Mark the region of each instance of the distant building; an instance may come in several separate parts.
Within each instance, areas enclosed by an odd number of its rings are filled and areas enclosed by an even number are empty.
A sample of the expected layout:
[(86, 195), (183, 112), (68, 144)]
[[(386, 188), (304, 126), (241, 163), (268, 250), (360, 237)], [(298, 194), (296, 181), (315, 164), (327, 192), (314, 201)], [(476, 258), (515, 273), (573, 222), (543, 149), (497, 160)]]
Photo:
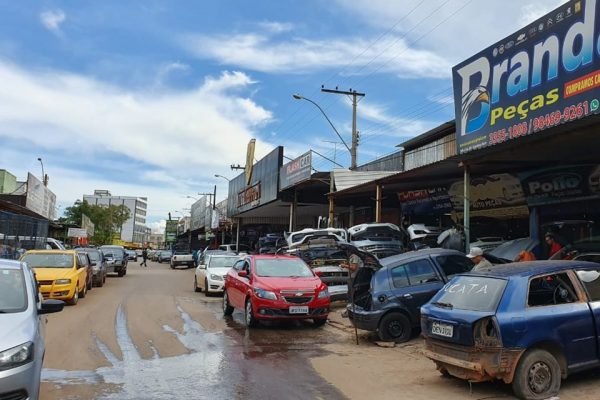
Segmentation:
[(121, 240), (125, 242), (133, 243), (141, 245), (149, 241), (150, 229), (146, 226), (147, 204), (147, 197), (123, 196), (112, 196), (109, 190), (95, 190), (93, 195), (84, 195), (83, 200), (94, 205), (104, 205), (106, 206), (113, 205), (117, 206), (122, 205), (126, 206), (130, 211), (130, 217), (121, 227)]
[(150, 246), (154, 249), (157, 249), (164, 248), (164, 240), (165, 236), (164, 233), (154, 233), (156, 234), (151, 234), (150, 233), (148, 242)]

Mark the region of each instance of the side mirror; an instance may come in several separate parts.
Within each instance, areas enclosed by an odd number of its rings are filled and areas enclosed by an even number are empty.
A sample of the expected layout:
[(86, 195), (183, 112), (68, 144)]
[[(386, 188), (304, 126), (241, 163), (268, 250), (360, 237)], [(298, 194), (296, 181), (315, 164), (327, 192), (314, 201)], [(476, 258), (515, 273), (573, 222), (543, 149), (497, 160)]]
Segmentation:
[(59, 300), (50, 299), (48, 300), (44, 300), (41, 305), (41, 309), (38, 310), (38, 314), (47, 314), (52, 313), (59, 312), (63, 310), (65, 304), (63, 301)]
[(248, 271), (244, 270), (242, 270), (238, 272), (238, 276), (245, 278), (249, 277), (248, 276)]

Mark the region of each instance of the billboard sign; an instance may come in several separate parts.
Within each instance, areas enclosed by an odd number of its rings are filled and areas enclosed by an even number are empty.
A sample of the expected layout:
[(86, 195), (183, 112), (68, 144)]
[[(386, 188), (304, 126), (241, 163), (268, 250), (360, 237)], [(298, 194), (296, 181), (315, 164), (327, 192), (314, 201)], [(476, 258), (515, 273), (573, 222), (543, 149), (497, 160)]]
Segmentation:
[(402, 211), (405, 214), (410, 215), (443, 214), (452, 211), (453, 206), (447, 187), (437, 187), (428, 189), (399, 192), (398, 197), (401, 203)]
[(280, 176), (280, 190), (290, 187), (296, 184), (310, 179), (312, 170), (312, 151), (308, 151), (299, 157), (289, 162), (281, 167)]
[(68, 228), (67, 236), (73, 238), (87, 238), (88, 234), (86, 229), (78, 228)]
[(167, 244), (171, 244), (176, 242), (177, 240), (177, 236), (178, 220), (174, 219), (176, 220), (167, 220), (166, 222), (165, 233), (165, 241)]
[(55, 208), (56, 204), (56, 195), (52, 192), (38, 179), (30, 173), (28, 173), (27, 184), (26, 202), (25, 205), (28, 209), (50, 220), (54, 220), (56, 217), (56, 212)]
[(532, 134), (600, 112), (600, 53), (599, 48), (600, 18), (597, 0), (572, 0), (510, 36), (454, 67), (452, 71), (457, 132), (456, 137), (459, 154), (508, 141)]

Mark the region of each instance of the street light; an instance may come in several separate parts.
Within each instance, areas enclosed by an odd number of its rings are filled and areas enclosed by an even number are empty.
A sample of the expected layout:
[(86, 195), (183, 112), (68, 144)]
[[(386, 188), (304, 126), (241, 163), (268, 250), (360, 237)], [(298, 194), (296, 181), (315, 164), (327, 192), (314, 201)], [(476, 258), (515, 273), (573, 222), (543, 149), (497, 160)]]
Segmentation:
[(189, 198), (197, 201), (198, 199), (198, 198), (188, 195), (187, 194), (186, 198)]
[(219, 174), (215, 174), (214, 176), (218, 178), (222, 178), (228, 181), (229, 183), (230, 179), (224, 176)]
[[(341, 141), (342, 143), (350, 153), (352, 155), (354, 154), (351, 148), (349, 147), (331, 121), (322, 108), (315, 102), (314, 101), (299, 94), (293, 94), (293, 98), (297, 100), (305, 100), (311, 103), (318, 108), (335, 132)], [(351, 167), (355, 167), (354, 165)]]
[(38, 157), (37, 160), (40, 162), (42, 171), (42, 181), (45, 187), (46, 185), (47, 187), (47, 183), (44, 170), (44, 166), (43, 163), (42, 158)]

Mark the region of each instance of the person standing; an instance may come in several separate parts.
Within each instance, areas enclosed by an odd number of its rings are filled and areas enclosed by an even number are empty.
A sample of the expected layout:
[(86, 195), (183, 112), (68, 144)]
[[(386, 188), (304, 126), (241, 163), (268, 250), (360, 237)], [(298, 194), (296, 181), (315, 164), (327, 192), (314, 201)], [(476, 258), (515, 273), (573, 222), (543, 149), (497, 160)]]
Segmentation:
[[(353, 299), (353, 283), (359, 269), (364, 265), (362, 260), (355, 254), (351, 254), (349, 258), (347, 263), (340, 264), (340, 267), (345, 268), (349, 270), (349, 275), (347, 283), (348, 287), (348, 300), (350, 303)], [(347, 309), (342, 314), (343, 317), (347, 317)]]
[(555, 237), (552, 233), (549, 232), (545, 234), (545, 238), (546, 244), (547, 244), (549, 249), (548, 252), (548, 257), (549, 259), (554, 255), (560, 251), (561, 251), (562, 247), (562, 245), (557, 241)]
[(472, 271), (476, 271), (491, 267), (494, 265), (483, 256), (484, 252), (480, 247), (472, 247), (469, 254), (466, 256), (471, 259), (471, 261), (475, 264)]
[(141, 261), (140, 266), (148, 267), (147, 266), (147, 257), (148, 253), (147, 252), (147, 248), (144, 248), (142, 251), (142, 263)]

